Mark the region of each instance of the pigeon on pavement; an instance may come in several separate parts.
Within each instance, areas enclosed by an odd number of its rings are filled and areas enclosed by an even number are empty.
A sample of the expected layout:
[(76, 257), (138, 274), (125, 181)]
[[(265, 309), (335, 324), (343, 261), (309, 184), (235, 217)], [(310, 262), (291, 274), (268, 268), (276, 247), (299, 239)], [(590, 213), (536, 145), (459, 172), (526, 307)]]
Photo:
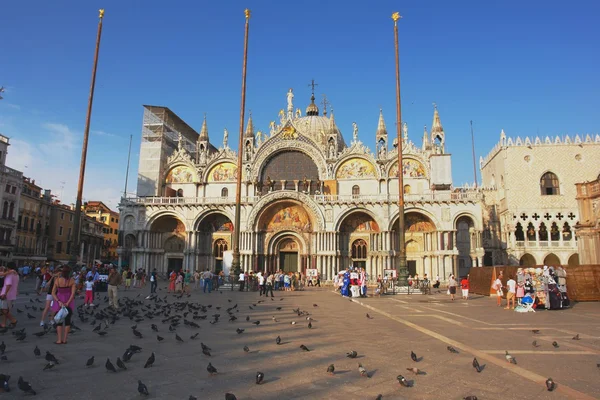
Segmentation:
[(555, 389), (556, 385), (552, 378), (548, 378), (545, 383), (548, 391), (553, 391)]
[(479, 364), (477, 359), (475, 358), (474, 357), (472, 364), (472, 365), (476, 370), (479, 374), (482, 371), (481, 366)]
[(31, 395), (35, 395), (37, 394), (35, 390), (33, 390), (33, 389), (29, 382), (25, 381), (24, 381), (22, 377), (19, 377), (18, 382), (18, 386), (20, 390), (26, 393), (33, 394)]
[(346, 354), (346, 357), (351, 358), (356, 358), (358, 354), (357, 353), (356, 351), (351, 351)]
[(262, 384), (264, 379), (264, 373), (260, 372), (257, 372), (256, 375), (256, 384)]
[(410, 385), (408, 381), (406, 380), (404, 376), (398, 374), (397, 379), (400, 385), (406, 387), (410, 387)]
[(143, 395), (148, 396), (149, 394), (147, 386), (144, 384), (143, 384), (141, 380), (138, 380), (138, 392)]
[(207, 371), (208, 371), (210, 375), (216, 375), (218, 373), (216, 368), (215, 368), (210, 362), (207, 367)]
[(51, 362), (56, 363), (54, 364), (59, 364), (58, 360), (56, 358), (53, 354), (48, 351), (46, 353), (45, 360)]
[(335, 368), (334, 364), (330, 364), (327, 369), (327, 372), (332, 375), (334, 374)]
[(410, 356), (412, 361), (417, 362), (419, 361), (416, 355), (412, 350)]
[(509, 354), (508, 351), (505, 351), (505, 357), (508, 362), (516, 365), (517, 363), (516, 359)]
[(86, 367), (89, 367), (93, 365), (94, 363), (94, 356), (92, 356), (92, 357), (88, 359), (86, 363)]
[(363, 377), (368, 377), (368, 375), (366, 370), (359, 362), (358, 366), (359, 374)]
[(107, 360), (105, 364), (105, 368), (109, 371), (115, 372), (116, 373), (117, 371), (115, 367), (111, 362), (109, 358), (107, 358)]
[(422, 373), (424, 372), (420, 370), (417, 368), (414, 367), (410, 368), (406, 368), (407, 370), (412, 372), (416, 375), (424, 374)]
[(151, 354), (151, 355), (146, 362), (144, 366), (144, 368), (152, 367), (154, 362), (155, 362), (155, 356), (153, 351)]
[(121, 369), (123, 370), (127, 370), (127, 368), (121, 359), (118, 357), (116, 361), (117, 366)]

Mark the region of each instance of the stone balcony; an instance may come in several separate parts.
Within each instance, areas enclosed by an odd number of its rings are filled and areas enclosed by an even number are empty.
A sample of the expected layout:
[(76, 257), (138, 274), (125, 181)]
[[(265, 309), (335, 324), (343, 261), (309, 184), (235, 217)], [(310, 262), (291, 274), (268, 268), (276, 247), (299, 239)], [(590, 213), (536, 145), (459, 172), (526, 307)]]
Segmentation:
[(5, 166), (0, 166), (0, 173), (3, 174), (14, 177), (15, 179), (22, 180), (23, 176), (23, 173), (21, 172), (4, 165)]
[[(140, 197), (128, 198), (123, 200), (123, 204), (142, 205), (228, 205), (235, 204), (235, 198), (231, 196), (227, 197)], [(404, 199), (405, 203), (410, 204), (443, 203), (474, 203), (482, 200), (482, 194), (475, 191), (467, 192), (445, 192), (422, 194), (405, 194)], [(363, 204), (386, 203), (397, 203), (399, 199), (399, 195), (388, 195), (384, 194), (374, 195), (332, 195), (310, 194), (309, 196), (316, 202), (320, 204)], [(243, 196), (240, 201), (244, 204), (253, 204), (259, 201), (263, 196)], [(300, 192), (290, 190), (276, 192), (288, 192), (291, 197)]]
[(575, 239), (570, 240), (558, 241), (550, 240), (552, 241), (534, 241), (536, 240), (528, 241), (515, 241), (516, 248), (520, 249), (539, 250), (554, 248), (577, 248), (577, 243)]

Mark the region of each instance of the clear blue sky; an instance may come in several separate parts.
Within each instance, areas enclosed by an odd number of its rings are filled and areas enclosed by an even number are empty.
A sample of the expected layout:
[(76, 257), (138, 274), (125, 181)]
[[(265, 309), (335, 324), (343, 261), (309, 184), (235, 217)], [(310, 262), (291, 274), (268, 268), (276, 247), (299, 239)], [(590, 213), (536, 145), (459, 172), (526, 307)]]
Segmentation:
[(452, 152), (454, 185), (472, 182), (469, 121), (474, 120), (477, 158), (489, 152), (503, 128), (510, 137), (598, 132), (600, 42), (599, 1), (560, 2), (556, 1), (387, 1), (367, 2), (349, 1), (305, 2), (257, 1), (238, 2), (66, 1), (53, 4), (9, 0), (2, 3), (0, 85), (8, 88), (0, 105), (0, 131), (12, 140), (8, 163), (59, 195), (69, 204), (74, 199), (99, 8), (106, 8), (91, 131), (84, 199), (106, 200), (114, 208), (123, 189), (129, 134), (134, 134), (129, 191), (135, 191), (143, 104), (166, 105), (198, 131), (206, 111), (212, 143), (221, 144), (223, 128), (227, 127), (235, 144), (238, 128), (244, 19), (243, 10), (247, 5), (252, 10), (248, 67), (247, 108), (252, 110), (255, 126), (264, 131), (286, 103), (285, 94), (289, 87), (295, 88), (295, 105), (305, 109), (311, 95), (307, 84), (314, 78), (318, 82), (317, 95), (325, 94), (334, 106), (337, 122), (349, 143), (353, 121), (358, 122), (360, 139), (373, 148), (379, 107), (383, 108), (389, 131), (394, 130), (395, 110), (394, 53), (392, 11), (401, 11), (400, 34), (403, 118), (409, 125), (409, 137), (420, 146), (423, 125), (432, 126), (433, 102), (437, 102), (446, 135), (448, 152)]

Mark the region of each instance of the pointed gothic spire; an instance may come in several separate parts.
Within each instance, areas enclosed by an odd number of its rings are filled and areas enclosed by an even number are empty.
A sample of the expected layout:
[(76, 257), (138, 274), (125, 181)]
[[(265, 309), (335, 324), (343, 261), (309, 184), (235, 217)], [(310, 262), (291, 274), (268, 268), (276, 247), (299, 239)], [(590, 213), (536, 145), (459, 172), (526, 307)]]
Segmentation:
[(439, 137), (443, 139), (444, 137), (444, 132), (439, 115), (438, 108), (437, 110), (437, 106), (434, 102), (434, 113), (432, 126), (431, 131), (431, 135), (432, 139), (433, 139), (439, 136)]
[(336, 126), (334, 116), (333, 108), (330, 108), (329, 128), (331, 132), (332, 131), (336, 129)]
[(424, 130), (422, 142), (422, 149), (425, 150), (429, 148), (429, 138), (427, 128), (425, 124), (424, 126)]
[(249, 137), (250, 138), (254, 137), (254, 131), (251, 111), (249, 116), (248, 121), (245, 133), (245, 137)]
[(206, 114), (205, 113), (203, 123), (201, 129), (199, 140), (209, 140), (208, 133), (206, 118)]
[(387, 135), (387, 130), (383, 116), (382, 109), (380, 109), (377, 131), (376, 130), (376, 135), (378, 138), (382, 136)]

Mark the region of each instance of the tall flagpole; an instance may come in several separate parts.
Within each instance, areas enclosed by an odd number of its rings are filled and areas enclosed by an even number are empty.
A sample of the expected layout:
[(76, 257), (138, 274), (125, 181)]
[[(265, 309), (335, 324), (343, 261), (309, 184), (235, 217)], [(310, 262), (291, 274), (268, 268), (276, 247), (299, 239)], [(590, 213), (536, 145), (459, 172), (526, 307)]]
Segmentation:
[(474, 179), (474, 183), (476, 189), (478, 185), (477, 183), (476, 160), (474, 143), (473, 124), (471, 119), (470, 124), (470, 126), (472, 142), (472, 151), (473, 165)]
[(399, 244), (398, 249), (398, 278), (400, 284), (405, 284), (407, 275), (407, 268), (405, 242), (404, 190), (403, 186), (403, 150), (401, 118), (401, 103), (400, 80), (399, 52), (398, 31), (397, 21), (401, 18), (399, 12), (393, 12), (392, 17), (394, 24), (396, 80), (396, 105), (397, 119), (396, 123), (397, 135), (398, 171), (399, 198), (398, 203), (399, 208), (398, 221), (399, 226), (398, 233)]
[(71, 261), (76, 262), (80, 249), (81, 212), (82, 202), (82, 196), (85, 173), (87, 153), (88, 142), (91, 117), (96, 75), (102, 28), (104, 9), (100, 9), (96, 44), (95, 51), (90, 89), (84, 133), (80, 166), (80, 171), (78, 183), (77, 196), (74, 217), (73, 242), (71, 256)]
[(241, 268), (239, 243), (240, 239), (241, 218), (240, 214), (241, 210), (241, 194), (242, 172), (243, 168), (242, 163), (243, 141), (245, 106), (246, 84), (247, 56), (248, 42), (249, 26), (250, 10), (245, 8), (245, 30), (244, 49), (242, 75), (241, 105), (240, 112), (240, 123), (238, 149), (237, 173), (236, 188), (235, 220), (234, 225), (232, 269), (237, 275)]
[(130, 165), (130, 160), (132, 141), (132, 135), (130, 135), (130, 140), (128, 154), (128, 158), (126, 170), (125, 186), (124, 189), (123, 198), (126, 199), (127, 197), (128, 178)]

